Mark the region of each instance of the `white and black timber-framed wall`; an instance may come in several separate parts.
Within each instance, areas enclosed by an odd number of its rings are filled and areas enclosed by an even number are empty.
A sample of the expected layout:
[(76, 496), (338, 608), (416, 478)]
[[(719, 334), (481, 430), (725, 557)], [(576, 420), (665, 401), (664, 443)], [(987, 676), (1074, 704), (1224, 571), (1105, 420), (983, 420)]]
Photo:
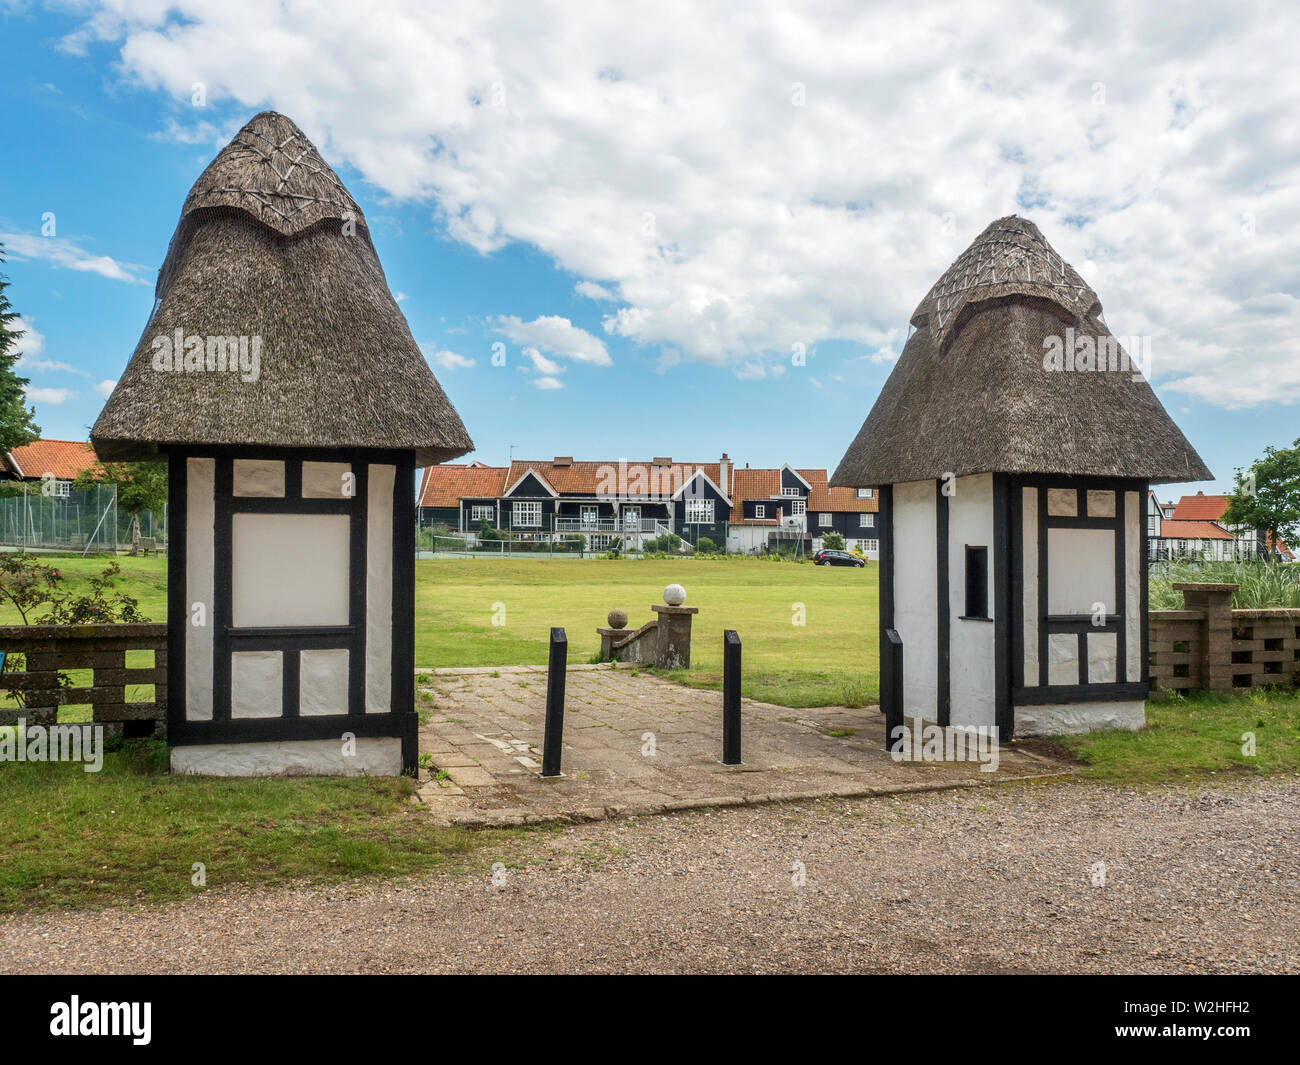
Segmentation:
[(391, 774), (413, 770), (417, 762), (414, 699), (414, 455), (413, 451), (238, 448), (169, 448), (169, 485), (172, 519), (169, 561), (169, 615), (190, 620), (169, 630), (169, 662), (186, 680), (174, 687), (167, 711), (174, 771), (237, 775), (301, 771)]
[[(946, 726), (998, 726), (999, 736), (1140, 727), (1147, 690), (1147, 579), (1144, 481), (998, 473), (883, 486), (880, 493), (881, 559), (880, 619), (882, 660), (887, 651), (886, 630), (897, 630), (905, 646), (904, 705), (908, 714)], [(910, 590), (901, 600), (895, 592), (900, 582)]]

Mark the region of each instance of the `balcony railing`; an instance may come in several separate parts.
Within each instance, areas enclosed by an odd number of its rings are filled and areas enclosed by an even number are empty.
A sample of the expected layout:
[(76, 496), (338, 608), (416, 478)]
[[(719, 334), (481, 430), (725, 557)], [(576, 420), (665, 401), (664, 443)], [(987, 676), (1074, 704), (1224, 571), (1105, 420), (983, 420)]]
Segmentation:
[[(617, 520), (610, 518), (589, 519), (569, 517), (556, 517), (555, 522), (555, 530), (561, 532), (624, 533), (634, 532), (651, 533), (656, 532), (656, 520), (651, 518)], [(664, 518), (658, 521), (665, 522)]]

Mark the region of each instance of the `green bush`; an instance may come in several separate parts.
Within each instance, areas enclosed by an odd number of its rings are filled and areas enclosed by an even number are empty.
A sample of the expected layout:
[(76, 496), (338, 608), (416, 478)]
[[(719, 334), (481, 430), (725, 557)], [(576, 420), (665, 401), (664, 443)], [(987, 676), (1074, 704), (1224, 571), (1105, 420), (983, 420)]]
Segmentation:
[(845, 542), (842, 534), (837, 531), (832, 530), (823, 534), (821, 538), (822, 542), (823, 548), (827, 550), (843, 550), (845, 546)]
[(1285, 565), (1275, 561), (1254, 560), (1244, 561), (1206, 561), (1191, 559), (1180, 559), (1153, 563), (1149, 566), (1149, 605), (1152, 610), (1184, 609), (1183, 594), (1172, 587), (1175, 582), (1235, 583), (1239, 586), (1233, 597), (1233, 607), (1239, 609), (1300, 608), (1300, 565)]
[(712, 554), (716, 552), (717, 548), (713, 540), (706, 536), (701, 536), (698, 540), (696, 546), (696, 552), (704, 554)]

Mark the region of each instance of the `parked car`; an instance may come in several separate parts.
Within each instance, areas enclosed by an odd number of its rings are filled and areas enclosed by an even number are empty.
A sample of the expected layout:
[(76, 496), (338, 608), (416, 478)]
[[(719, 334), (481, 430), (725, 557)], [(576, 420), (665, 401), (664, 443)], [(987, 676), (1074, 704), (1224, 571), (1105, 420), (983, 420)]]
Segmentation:
[(813, 562), (817, 565), (850, 566), (862, 568), (865, 564), (864, 560), (846, 551), (840, 550), (820, 550), (813, 555)]

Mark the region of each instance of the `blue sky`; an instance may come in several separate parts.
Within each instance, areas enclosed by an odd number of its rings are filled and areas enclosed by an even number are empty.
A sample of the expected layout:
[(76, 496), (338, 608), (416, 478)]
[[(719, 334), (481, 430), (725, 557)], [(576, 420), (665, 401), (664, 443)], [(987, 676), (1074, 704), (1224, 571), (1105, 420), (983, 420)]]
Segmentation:
[[(1099, 293), (1115, 333), (1151, 335), (1156, 391), (1225, 487), (1234, 468), (1300, 435), (1300, 181), (1297, 76), (1284, 47), (1298, 28), (1290, 6), (1132, 12), (1120, 6), (1042, 7), (1037, 37), (1017, 52), (1002, 39), (1008, 12), (996, 4), (957, 33), (939, 9), (920, 3), (902, 23), (827, 4), (814, 17), (770, 3), (737, 20), (711, 9), (693, 13), (689, 35), (671, 29), (689, 8), (644, 16), (559, 4), (549, 19), (484, 3), (430, 13), (420, 4), (337, 5), (327, 20), (296, 4), (85, 2), (48, 7), (0, 0), (8, 145), (0, 170), (0, 222), (12, 302), (30, 329), (23, 364), (44, 436), (83, 439), (148, 319), (156, 276), (187, 190), (217, 149), (256, 111), (273, 106), (302, 124), (363, 206), (392, 291), (488, 463), (520, 456), (732, 458), (755, 465), (834, 466), (873, 402), (906, 335), (906, 319), (929, 285), (990, 219), (1012, 212), (1028, 215)], [(506, 367), (491, 365), (495, 343), (505, 344)]]

